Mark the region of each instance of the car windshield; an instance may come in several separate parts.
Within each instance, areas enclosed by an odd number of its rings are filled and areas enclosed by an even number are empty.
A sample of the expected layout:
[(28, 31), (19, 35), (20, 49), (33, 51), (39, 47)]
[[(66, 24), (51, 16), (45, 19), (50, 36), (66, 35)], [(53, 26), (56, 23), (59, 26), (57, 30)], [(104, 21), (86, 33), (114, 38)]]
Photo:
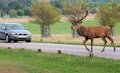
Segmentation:
[(11, 24), (7, 25), (6, 29), (9, 30), (25, 30), (25, 29), (22, 25), (18, 24)]

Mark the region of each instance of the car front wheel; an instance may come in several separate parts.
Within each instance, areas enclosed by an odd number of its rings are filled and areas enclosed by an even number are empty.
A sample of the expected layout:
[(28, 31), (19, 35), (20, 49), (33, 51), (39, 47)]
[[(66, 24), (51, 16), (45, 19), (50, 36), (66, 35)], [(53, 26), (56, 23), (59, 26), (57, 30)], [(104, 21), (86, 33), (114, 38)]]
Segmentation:
[(28, 41), (28, 43), (32, 41), (30, 40), (26, 40), (27, 43)]
[(5, 38), (6, 42), (11, 42), (11, 38), (10, 40), (9, 35), (6, 35)]
[(19, 41), (16, 40), (12, 40), (16, 43)]

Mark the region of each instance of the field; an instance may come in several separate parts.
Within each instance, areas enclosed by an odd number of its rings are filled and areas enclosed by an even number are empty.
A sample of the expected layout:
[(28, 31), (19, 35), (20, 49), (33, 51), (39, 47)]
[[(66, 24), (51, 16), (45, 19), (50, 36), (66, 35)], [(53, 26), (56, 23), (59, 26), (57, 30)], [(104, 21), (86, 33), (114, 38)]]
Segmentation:
[[(71, 26), (72, 24), (68, 22), (64, 22), (66, 21), (62, 22), (59, 22), (51, 25), (51, 33), (54, 34), (71, 34)], [(25, 23), (21, 23), (27, 28), (29, 29), (27, 30), (30, 30), (32, 34), (40, 34), (40, 25), (39, 24), (31, 23), (27, 23), (29, 22)], [(86, 20), (82, 23), (86, 26), (100, 26), (100, 21), (98, 20)], [(115, 28), (116, 35), (120, 35), (120, 24), (119, 22)]]
[(21, 50), (23, 49), (16, 50), (1, 48), (0, 51), (0, 73), (119, 73), (120, 71), (120, 60), (116, 60), (101, 58), (96, 58), (91, 59), (87, 57), (83, 57), (71, 55), (61, 54), (44, 53), (40, 53), (28, 50)]
[[(43, 42), (53, 42), (57, 43), (61, 42), (66, 43), (72, 43), (70, 44), (74, 43), (81, 44), (83, 40), (83, 38), (79, 37), (81, 38), (74, 38), (76, 39), (72, 38), (71, 26), (72, 24), (68, 22), (61, 22), (51, 25), (51, 29), (52, 37), (50, 38), (41, 38), (39, 34), (40, 34), (40, 25), (39, 24), (31, 23), (27, 23), (29, 22), (25, 23), (22, 23), (27, 29), (31, 31), (32, 35), (32, 40), (34, 41), (38, 41), (38, 43), (41, 39)], [(116, 34), (117, 35), (113, 37), (114, 40), (116, 45), (119, 46), (120, 46), (120, 40), (119, 42), (120, 38), (119, 36), (120, 34), (120, 24), (119, 22), (115, 28)], [(99, 20), (86, 20), (82, 23), (86, 26), (100, 26), (100, 24)], [(99, 45), (103, 44), (103, 41), (100, 39), (95, 39), (95, 42), (94, 43), (98, 45), (99, 43)], [(89, 41), (88, 44), (90, 43)]]
[[(51, 27), (51, 33), (54, 34), (71, 34), (71, 25), (73, 25), (69, 22), (57, 22), (59, 23), (52, 24)], [(21, 23), (27, 28), (29, 29), (27, 30), (30, 30), (32, 34), (40, 34), (40, 25), (39, 24), (31, 23)], [(84, 24), (87, 26), (96, 26), (100, 25), (98, 20), (86, 20), (88, 21), (84, 21)]]
[[(33, 20), (33, 19), (26, 17), (25, 18), (21, 18), (15, 19), (14, 18), (8, 19), (10, 23), (11, 22), (18, 22), (23, 24), (32, 34), (32, 41), (36, 42), (40, 42), (42, 40), (44, 42), (51, 42), (60, 43), (58, 42), (63, 43), (68, 43), (73, 44), (71, 43), (78, 44), (82, 44), (82, 42), (84, 39), (80, 37), (81, 38), (72, 38), (71, 26), (72, 24), (63, 20), (63, 21), (56, 23), (51, 25), (51, 29), (52, 37), (48, 38), (41, 38), (40, 34), (41, 32), (40, 33), (41, 28), (40, 30), (40, 25), (38, 24), (32, 23), (29, 21)], [(96, 18), (91, 18), (91, 15), (88, 19), (87, 17), (87, 20), (84, 20), (83, 23), (85, 26), (100, 26), (100, 24), (99, 20), (95, 19)], [(119, 46), (120, 46), (120, 36), (119, 38), (120, 34), (120, 24), (119, 22), (115, 28), (116, 36), (113, 37), (114, 40), (116, 45)], [(98, 45), (99, 43), (99, 45), (103, 44), (103, 41), (100, 39), (95, 39), (95, 42), (94, 43)], [(6, 19), (0, 19), (0, 22), (5, 22)], [(88, 43), (89, 45), (89, 42)]]

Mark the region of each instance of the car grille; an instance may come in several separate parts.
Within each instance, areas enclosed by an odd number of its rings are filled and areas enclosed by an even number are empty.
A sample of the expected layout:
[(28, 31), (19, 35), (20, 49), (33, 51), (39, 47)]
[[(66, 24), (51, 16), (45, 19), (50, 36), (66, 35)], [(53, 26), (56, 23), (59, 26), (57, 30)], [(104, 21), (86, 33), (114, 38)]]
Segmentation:
[(27, 36), (27, 34), (20, 34), (22, 33), (18, 34), (20, 36)]

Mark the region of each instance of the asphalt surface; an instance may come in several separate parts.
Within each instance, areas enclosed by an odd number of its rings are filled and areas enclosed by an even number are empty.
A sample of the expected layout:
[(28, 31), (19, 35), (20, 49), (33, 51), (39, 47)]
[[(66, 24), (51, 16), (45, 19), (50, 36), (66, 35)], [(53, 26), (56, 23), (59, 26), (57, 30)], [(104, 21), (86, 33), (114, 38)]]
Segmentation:
[[(31, 50), (38, 51), (38, 49), (41, 49), (42, 52), (47, 52), (58, 53), (58, 50), (61, 50), (61, 53), (68, 54), (78, 55), (83, 56), (89, 56), (89, 52), (87, 51), (83, 45), (72, 45), (58, 44), (43, 43), (6, 43), (2, 42), (4, 43), (0, 43), (0, 47), (5, 47), (6, 48), (11, 47), (9, 48), (19, 49), (17, 48), (21, 49), (22, 48)], [(120, 59), (120, 48), (116, 47), (116, 51), (114, 53), (113, 48), (114, 47), (106, 47), (104, 52), (102, 54), (101, 51), (103, 47), (104, 46), (94, 46), (93, 48), (93, 52), (94, 56), (99, 57), (107, 58), (114, 59)], [(88, 46), (89, 48), (91, 47), (89, 46)]]

